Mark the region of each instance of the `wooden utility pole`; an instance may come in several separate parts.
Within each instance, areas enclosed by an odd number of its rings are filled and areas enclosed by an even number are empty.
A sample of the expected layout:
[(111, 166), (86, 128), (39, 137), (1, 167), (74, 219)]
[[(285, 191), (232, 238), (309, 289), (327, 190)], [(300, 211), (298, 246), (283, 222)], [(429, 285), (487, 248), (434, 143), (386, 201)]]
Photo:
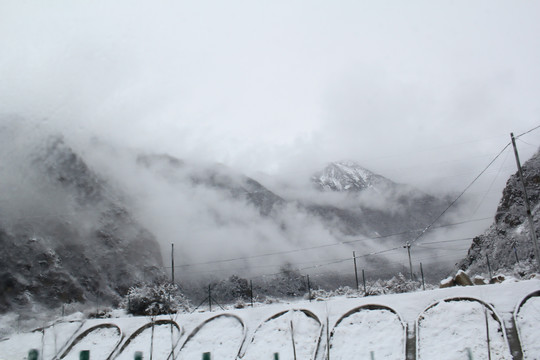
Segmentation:
[(174, 256), (174, 243), (171, 243), (171, 276), (172, 284), (176, 283), (175, 282), (175, 273)]
[(413, 274), (412, 264), (410, 250), (411, 245), (408, 241), (404, 247), (406, 247), (408, 252), (409, 265), (410, 269), (410, 275), (411, 281), (414, 281)]
[(359, 289), (359, 283), (358, 278), (357, 265), (356, 260), (355, 251), (353, 251), (353, 256), (354, 268), (355, 274), (356, 286), (357, 292)]
[(425, 289), (425, 285), (424, 274), (422, 264), (420, 261), (420, 268), (422, 280), (422, 285), (424, 291)]
[(530, 228), (530, 232), (534, 247), (535, 251), (535, 255), (537, 262), (538, 269), (540, 270), (540, 254), (538, 246), (538, 242), (535, 229), (531, 211), (530, 206), (528, 195), (526, 190), (526, 186), (520, 161), (518, 151), (516, 146), (515, 139), (513, 133), (511, 133), (511, 138), (519, 174), (520, 180), (522, 184), (527, 215)]
[(308, 293), (309, 301), (310, 303), (312, 299), (311, 298), (311, 286), (310, 282), (309, 275), (307, 275), (307, 279)]

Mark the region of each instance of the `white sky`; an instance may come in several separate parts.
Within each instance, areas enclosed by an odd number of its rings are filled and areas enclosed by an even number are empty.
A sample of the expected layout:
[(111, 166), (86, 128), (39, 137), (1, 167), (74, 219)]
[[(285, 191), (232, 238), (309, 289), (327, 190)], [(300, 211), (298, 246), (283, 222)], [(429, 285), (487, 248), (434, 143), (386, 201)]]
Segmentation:
[[(509, 140), (509, 132), (520, 133), (540, 124), (540, 2), (478, 1), (190, 1), (50, 1), (0, 0), (0, 113), (18, 114), (59, 128), (70, 135), (85, 137), (95, 136), (126, 146), (171, 153), (175, 156), (221, 162), (251, 174), (285, 174), (304, 178), (327, 161), (351, 159), (398, 182), (407, 182), (425, 189), (442, 188), (459, 192)], [(498, 198), (505, 178), (516, 169), (511, 157), (502, 165), (498, 164), (479, 191), (486, 190), (499, 169), (503, 169), (494, 188)], [(540, 130), (524, 137), (519, 145), (524, 161), (540, 146)]]

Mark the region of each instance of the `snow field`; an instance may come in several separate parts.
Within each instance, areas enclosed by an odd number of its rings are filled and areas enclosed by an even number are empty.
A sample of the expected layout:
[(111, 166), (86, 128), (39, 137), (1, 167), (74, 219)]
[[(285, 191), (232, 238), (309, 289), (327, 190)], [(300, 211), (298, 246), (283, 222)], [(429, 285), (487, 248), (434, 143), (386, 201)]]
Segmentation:
[[(505, 333), (496, 314), (479, 301), (472, 299), (450, 299), (441, 301), (430, 307), (419, 316), (417, 326), (418, 360), (444, 360), (467, 359), (470, 351), (474, 360), (512, 360)], [(490, 354), (488, 354), (488, 340), (486, 328), (486, 317), (488, 322), (489, 334), (489, 348)]]
[[(113, 358), (120, 360), (133, 360), (135, 353), (139, 351), (143, 353), (143, 358), (150, 358), (157, 360), (166, 360), (174, 349), (180, 338), (181, 334), (177, 326), (172, 322), (165, 323), (164, 319), (164, 323), (154, 322), (145, 325), (133, 334), (129, 339), (129, 343), (126, 342), (118, 355)], [(99, 357), (95, 359), (103, 359)]]
[(71, 342), (73, 336), (82, 325), (82, 322), (75, 321), (73, 322), (58, 322), (51, 326), (46, 327), (40, 331), (36, 331), (28, 333), (22, 333), (17, 335), (17, 341), (6, 341), (0, 342), (0, 359), (26, 359), (30, 349), (37, 349), (44, 359), (52, 359), (57, 353)]
[(311, 313), (305, 310), (292, 310), (279, 313), (267, 320), (258, 327), (254, 334), (252, 341), (248, 345), (245, 353), (242, 357), (243, 360), (250, 360), (273, 359), (273, 354), (278, 352), (280, 360), (308, 360), (312, 359), (317, 349), (322, 329), (320, 321)]
[(531, 360), (540, 360), (540, 343), (539, 339), (540, 333), (539, 329), (540, 319), (540, 294), (537, 294), (537, 296), (533, 296), (526, 300), (516, 311), (516, 325), (518, 329), (521, 344), (524, 357), (524, 359)]
[(121, 330), (116, 325), (108, 324), (103, 324), (89, 329), (87, 334), (84, 333), (80, 335), (80, 340), (74, 344), (68, 351), (61, 356), (62, 359), (69, 360), (79, 360), (79, 353), (83, 350), (90, 350), (91, 352), (92, 359), (100, 359), (104, 360), (108, 358), (121, 341), (122, 337)]
[(344, 316), (336, 325), (332, 331), (330, 341), (330, 358), (334, 360), (365, 359), (370, 359), (372, 351), (375, 359), (388, 359), (403, 360), (405, 356), (406, 329), (399, 316), (394, 312), (385, 308), (374, 308), (371, 306), (365, 306), (360, 308), (355, 309)]
[(187, 339), (182, 347), (176, 357), (177, 360), (200, 360), (203, 352), (211, 352), (213, 359), (228, 360), (232, 360), (236, 359), (245, 338), (245, 330), (244, 325), (238, 317), (226, 314), (222, 314), (209, 319), (194, 330)]
[[(212, 359), (228, 358), (229, 354), (237, 354), (240, 346), (243, 357), (238, 360), (272, 360), (274, 351), (280, 353), (280, 360), (291, 359), (292, 341), (290, 324), (292, 319), (298, 360), (326, 360), (326, 331), (316, 319), (320, 319), (324, 327), (328, 323), (333, 331), (331, 339), (331, 360), (349, 355), (348, 359), (369, 359), (372, 350), (376, 360), (382, 359), (383, 350), (362, 349), (358, 342), (364, 341), (369, 348), (382, 341), (403, 359), (402, 337), (398, 338), (397, 325), (390, 309), (396, 312), (411, 331), (417, 323), (417, 360), (467, 359), (466, 346), (474, 352), (478, 344), (481, 353), (473, 352), (473, 360), (486, 359), (485, 322), (483, 306), (479, 301), (487, 303), (500, 315), (507, 329), (511, 328), (514, 315), (522, 338), (525, 355), (524, 360), (538, 359), (539, 351), (535, 341), (540, 335), (538, 324), (538, 298), (529, 298), (530, 294), (540, 291), (540, 280), (532, 280), (491, 285), (460, 287), (369, 297), (336, 297), (321, 301), (284, 301), (268, 305), (256, 304), (254, 308), (237, 309), (231, 308), (224, 312), (209, 312), (202, 310), (192, 314), (177, 314), (155, 317), (133, 317), (116, 310), (109, 319), (87, 319), (84, 323), (59, 321), (42, 332), (17, 333), (15, 326), (5, 340), (0, 340), (0, 360), (25, 360), (31, 348), (38, 349), (45, 356), (39, 360), (52, 360), (55, 347), (62, 355), (74, 339), (97, 325), (111, 323), (118, 326), (125, 336), (111, 359), (133, 359), (134, 348), (126, 342), (131, 338), (142, 345), (143, 359), (149, 359), (150, 340), (142, 327), (153, 321), (173, 321), (180, 326), (175, 355), (191, 355), (201, 360), (207, 341), (212, 341)], [(492, 352), (492, 359), (510, 359), (500, 324), (492, 316), (492, 311), (488, 310), (492, 350), (497, 346), (497, 338), (503, 338), (503, 354), (499, 356)], [(155, 327), (154, 350), (170, 352), (170, 326)], [(85, 342), (93, 346), (90, 355), (92, 360), (107, 360), (96, 355), (108, 352), (109, 341), (92, 342), (90, 338)], [(451, 298), (469, 298), (469, 301), (445, 301)], [(313, 356), (321, 331), (322, 335), (315, 359)], [(119, 353), (123, 346), (128, 352)], [(153, 360), (161, 355), (154, 352)], [(368, 312), (357, 310), (368, 307)], [(184, 343), (185, 352), (179, 350)], [(238, 320), (226, 317), (235, 315)], [(409, 331), (408, 336), (415, 336)]]

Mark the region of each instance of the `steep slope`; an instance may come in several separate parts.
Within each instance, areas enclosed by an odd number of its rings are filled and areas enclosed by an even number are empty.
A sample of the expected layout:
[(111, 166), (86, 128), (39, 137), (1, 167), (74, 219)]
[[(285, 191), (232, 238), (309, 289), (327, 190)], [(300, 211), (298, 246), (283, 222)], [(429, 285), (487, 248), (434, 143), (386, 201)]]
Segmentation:
[(9, 174), (18, 178), (21, 185), (10, 194), (4, 195), (0, 202), (0, 210), (3, 215), (0, 224), (0, 312), (18, 307), (39, 304), (51, 307), (73, 302), (113, 302), (131, 286), (145, 277), (151, 279), (164, 276), (159, 268), (162, 264), (159, 247), (152, 235), (135, 221), (128, 210), (109, 187), (85, 163), (60, 137), (50, 137), (39, 146), (28, 151), (28, 156), (19, 158), (24, 162), (13, 165), (12, 169), (25, 169), (19, 174)]
[[(487, 263), (489, 259), (492, 272), (516, 270), (523, 275), (535, 271), (536, 263), (534, 249), (530, 235), (530, 227), (527, 219), (523, 188), (517, 172), (509, 178), (504, 189), (494, 220), (494, 224), (483, 234), (474, 238), (467, 255), (456, 267), (466, 270), (473, 274), (482, 273), (488, 274)], [(538, 230), (540, 218), (540, 151), (522, 165), (525, 183), (531, 206), (534, 224), (538, 237), (540, 234)]]
[(282, 198), (272, 192), (255, 180), (242, 174), (237, 173), (230, 169), (222, 165), (216, 164), (212, 166), (206, 165), (185, 164), (186, 162), (166, 154), (149, 154), (137, 156), (137, 163), (151, 170), (159, 172), (164, 178), (171, 182), (187, 180), (195, 186), (205, 186), (223, 191), (230, 195), (236, 199), (243, 199), (248, 203), (256, 207), (261, 215), (268, 216), (278, 206), (284, 202)]

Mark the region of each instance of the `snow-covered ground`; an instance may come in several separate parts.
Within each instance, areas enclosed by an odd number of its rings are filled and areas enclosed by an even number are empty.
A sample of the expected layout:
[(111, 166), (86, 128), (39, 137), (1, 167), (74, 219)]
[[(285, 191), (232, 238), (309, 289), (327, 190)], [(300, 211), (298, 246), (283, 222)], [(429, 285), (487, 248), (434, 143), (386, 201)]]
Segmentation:
[(351, 359), (351, 356), (364, 359), (369, 359), (372, 357), (378, 359), (393, 359), (400, 360), (405, 358), (406, 327), (401, 320), (398, 314), (388, 309), (379, 307), (365, 306), (354, 310), (351, 314), (347, 314), (343, 319), (336, 324), (330, 338), (330, 359)]
[[(508, 360), (512, 359), (503, 327), (490, 309), (480, 302), (472, 300), (460, 300), (454, 299), (450, 301), (442, 301), (426, 310), (419, 318), (417, 328), (418, 360), (425, 359), (435, 359), (444, 360), (465, 359), (470, 355), (475, 359), (482, 360), (495, 359)], [(488, 325), (486, 330), (486, 321)]]
[(280, 359), (286, 360), (301, 359), (312, 359), (317, 349), (322, 329), (322, 325), (318, 319), (312, 314), (307, 312), (296, 310), (289, 311), (280, 313), (276, 316), (262, 323), (257, 329), (251, 342), (247, 347), (247, 350), (242, 359), (249, 360), (273, 359), (273, 354), (278, 353)]
[(243, 343), (245, 328), (240, 318), (226, 314), (221, 314), (210, 319), (192, 332), (190, 338), (185, 339), (184, 343), (176, 357), (177, 360), (200, 359), (202, 353), (210, 352), (214, 359), (229, 360), (234, 360), (238, 354)]
[(518, 310), (517, 308), (516, 320), (519, 332), (522, 347), (525, 359), (534, 359), (536, 360), (540, 359), (540, 343), (539, 338), (540, 332), (539, 328), (540, 320), (540, 296), (536, 296), (529, 298)]
[[(0, 342), (0, 360), (26, 360), (30, 348), (38, 349), (45, 359), (52, 359), (54, 354), (63, 354), (70, 349), (69, 358), (84, 346), (90, 353), (90, 360), (106, 360), (118, 340), (118, 332), (108, 327), (111, 334), (103, 339), (104, 332), (89, 331), (88, 337), (80, 337), (85, 332), (100, 324), (115, 324), (121, 331), (120, 342), (112, 354), (112, 358), (133, 359), (134, 351), (143, 351), (144, 359), (150, 359), (150, 348), (153, 352), (153, 359), (165, 359), (175, 346), (174, 359), (201, 360), (203, 352), (210, 351), (213, 359), (234, 359), (239, 352), (243, 359), (273, 359), (273, 353), (279, 353), (279, 360), (291, 359), (295, 350), (298, 360), (311, 360), (315, 352), (317, 360), (327, 359), (327, 342), (331, 345), (329, 354), (332, 360), (344, 359), (370, 359), (373, 351), (373, 359), (403, 359), (405, 335), (414, 339), (416, 326), (418, 322), (418, 359), (467, 359), (469, 348), (473, 359), (487, 358), (486, 314), (489, 326), (491, 359), (511, 359), (504, 330), (511, 328), (515, 308), (520, 309), (516, 317), (524, 349), (525, 359), (538, 359), (540, 329), (537, 325), (540, 314), (540, 302), (538, 297), (533, 297), (517, 308), (527, 295), (540, 290), (540, 280), (530, 280), (492, 285), (450, 288), (401, 294), (354, 298), (338, 297), (322, 301), (283, 302), (268, 305), (258, 304), (253, 308), (163, 316), (157, 318), (178, 324), (180, 329), (165, 324), (154, 327), (154, 342), (151, 341), (151, 328), (141, 329), (150, 322), (150, 318), (121, 316), (116, 318), (87, 320), (82, 324), (75, 322), (59, 322), (40, 331), (27, 333), (13, 333)], [(236, 317), (222, 316), (209, 320), (225, 312)], [(73, 340), (80, 338), (80, 342), (72, 346)], [(498, 314), (503, 326), (496, 319)], [(481, 302), (490, 305), (485, 308)], [(447, 301), (457, 298), (467, 299)], [(124, 345), (131, 338), (130, 344)]]

